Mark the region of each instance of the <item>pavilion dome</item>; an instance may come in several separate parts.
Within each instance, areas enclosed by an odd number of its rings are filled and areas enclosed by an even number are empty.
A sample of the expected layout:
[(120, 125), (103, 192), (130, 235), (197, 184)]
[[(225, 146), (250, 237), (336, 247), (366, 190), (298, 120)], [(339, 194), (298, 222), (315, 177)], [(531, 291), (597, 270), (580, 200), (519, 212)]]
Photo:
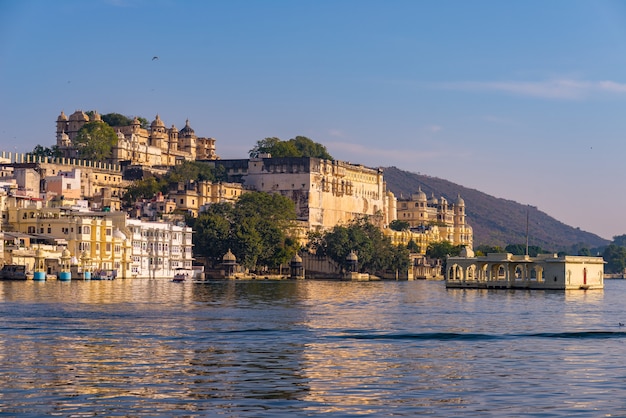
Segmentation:
[(191, 136), (195, 135), (195, 134), (194, 130), (190, 127), (188, 118), (186, 121), (186, 123), (185, 127), (178, 133), (182, 136)]
[(233, 262), (233, 264), (236, 260), (236, 259), (235, 255), (231, 252), (230, 248), (227, 253), (223, 256), (223, 261), (224, 263), (229, 262)]

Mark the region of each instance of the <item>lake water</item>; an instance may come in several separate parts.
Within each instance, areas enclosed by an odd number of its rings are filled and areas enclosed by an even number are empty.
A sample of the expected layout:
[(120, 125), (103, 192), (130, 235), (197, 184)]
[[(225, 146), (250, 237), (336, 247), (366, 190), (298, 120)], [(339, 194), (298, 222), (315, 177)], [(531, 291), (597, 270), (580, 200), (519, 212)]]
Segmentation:
[(0, 415), (11, 416), (254, 416), (417, 416), (626, 416), (626, 328), (618, 325), (625, 320), (626, 280), (607, 281), (603, 291), (575, 291), (567, 292), (445, 289), (443, 282), (374, 282), (282, 281), (187, 283), (153, 280), (0, 282)]

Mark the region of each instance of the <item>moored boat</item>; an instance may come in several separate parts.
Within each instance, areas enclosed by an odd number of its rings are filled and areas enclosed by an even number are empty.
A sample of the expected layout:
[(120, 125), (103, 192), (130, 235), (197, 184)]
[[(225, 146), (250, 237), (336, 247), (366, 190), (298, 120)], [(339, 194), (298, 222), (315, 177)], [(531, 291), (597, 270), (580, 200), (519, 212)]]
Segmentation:
[(188, 276), (185, 272), (185, 274), (181, 273), (177, 273), (174, 277), (172, 281), (175, 282), (185, 282)]

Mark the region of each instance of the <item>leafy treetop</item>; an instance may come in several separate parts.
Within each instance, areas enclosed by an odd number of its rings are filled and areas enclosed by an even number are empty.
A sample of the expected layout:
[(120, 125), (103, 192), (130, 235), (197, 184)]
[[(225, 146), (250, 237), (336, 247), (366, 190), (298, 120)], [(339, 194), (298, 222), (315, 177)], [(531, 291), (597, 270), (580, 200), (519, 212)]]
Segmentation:
[(283, 141), (276, 137), (271, 137), (257, 141), (256, 145), (249, 151), (250, 158), (256, 158), (263, 154), (271, 154), (271, 156), (276, 158), (287, 157), (309, 157), (333, 160), (333, 158), (328, 152), (325, 146), (315, 142), (308, 138), (303, 136), (297, 136), (287, 141)]
[(103, 161), (112, 158), (112, 148), (117, 144), (118, 138), (112, 127), (101, 121), (93, 121), (85, 124), (78, 132), (76, 137), (73, 141), (77, 149), (79, 157), (95, 161)]

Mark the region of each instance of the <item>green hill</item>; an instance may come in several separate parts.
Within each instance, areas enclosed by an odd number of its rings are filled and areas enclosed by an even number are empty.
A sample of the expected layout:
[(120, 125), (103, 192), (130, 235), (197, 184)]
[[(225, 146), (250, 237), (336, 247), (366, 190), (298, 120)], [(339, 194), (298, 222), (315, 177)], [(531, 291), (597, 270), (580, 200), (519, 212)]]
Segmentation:
[(398, 197), (407, 197), (420, 188), (430, 197), (433, 193), (438, 198), (442, 196), (451, 202), (455, 202), (459, 193), (466, 203), (467, 223), (472, 226), (474, 233), (474, 246), (487, 245), (504, 247), (509, 244), (525, 244), (526, 238), (527, 213), (528, 217), (529, 244), (538, 246), (547, 251), (574, 251), (578, 248), (585, 247), (590, 249), (608, 245), (608, 241), (594, 234), (566, 225), (534, 207), (525, 205), (509, 200), (494, 197), (474, 189), (467, 188), (442, 179), (404, 171), (394, 167), (388, 167), (383, 170), (388, 189)]

